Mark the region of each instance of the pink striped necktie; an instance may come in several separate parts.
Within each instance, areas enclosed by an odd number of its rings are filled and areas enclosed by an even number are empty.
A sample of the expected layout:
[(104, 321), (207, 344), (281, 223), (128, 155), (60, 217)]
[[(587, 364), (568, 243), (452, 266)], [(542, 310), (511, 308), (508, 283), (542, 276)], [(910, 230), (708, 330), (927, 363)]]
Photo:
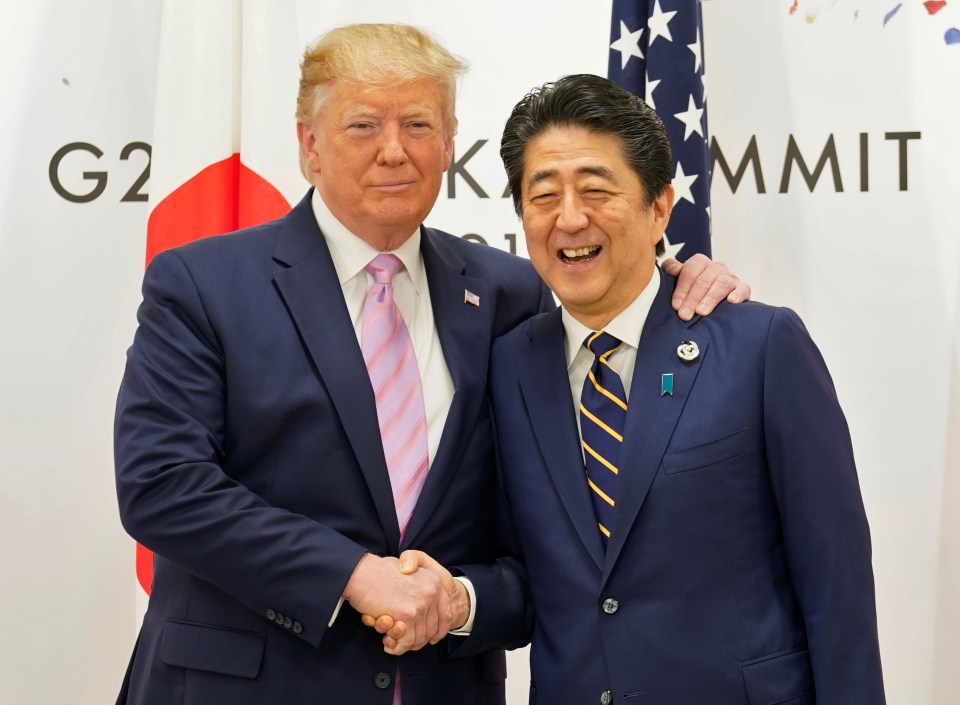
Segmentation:
[(362, 317), (362, 352), (374, 391), (382, 442), (402, 539), (428, 472), (427, 424), (421, 380), (412, 342), (401, 314), (395, 303), (392, 279), (405, 266), (395, 255), (381, 253), (364, 268), (375, 278), (365, 300)]

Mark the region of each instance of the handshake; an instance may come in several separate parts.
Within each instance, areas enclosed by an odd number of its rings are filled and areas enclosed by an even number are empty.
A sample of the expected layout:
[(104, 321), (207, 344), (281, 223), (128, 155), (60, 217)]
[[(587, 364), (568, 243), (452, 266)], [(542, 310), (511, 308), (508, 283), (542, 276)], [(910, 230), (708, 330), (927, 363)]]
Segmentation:
[(418, 650), (428, 643), (436, 645), (450, 630), (462, 627), (469, 617), (471, 604), (468, 591), (460, 581), (454, 579), (449, 571), (424, 552), (409, 550), (402, 553), (399, 558), (383, 557), (367, 554), (360, 560), (344, 590), (343, 596), (355, 610), (361, 613), (363, 623), (383, 635), (384, 652), (397, 656), (411, 650)]

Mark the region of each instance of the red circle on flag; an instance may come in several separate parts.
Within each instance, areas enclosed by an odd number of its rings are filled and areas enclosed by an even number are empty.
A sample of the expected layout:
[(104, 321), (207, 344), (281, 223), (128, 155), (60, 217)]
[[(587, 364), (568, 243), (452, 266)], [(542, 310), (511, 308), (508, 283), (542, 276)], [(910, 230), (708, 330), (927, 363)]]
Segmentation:
[(285, 215), (290, 209), (289, 203), (271, 183), (241, 163), (239, 154), (234, 154), (229, 158), (206, 167), (171, 193), (155, 206), (149, 217), (148, 224), (146, 262), (162, 251), (203, 237), (230, 232), (237, 229), (259, 224)]

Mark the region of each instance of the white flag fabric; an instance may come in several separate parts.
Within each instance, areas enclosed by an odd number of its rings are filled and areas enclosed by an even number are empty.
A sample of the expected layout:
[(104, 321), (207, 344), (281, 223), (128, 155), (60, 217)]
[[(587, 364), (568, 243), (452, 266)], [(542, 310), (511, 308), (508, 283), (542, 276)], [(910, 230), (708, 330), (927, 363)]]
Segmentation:
[(292, 1), (220, 0), (198, 4), (187, 0), (167, 0), (162, 12), (151, 182), (151, 211), (148, 229), (147, 261), (159, 251), (203, 236), (221, 233), (276, 218), (290, 208), (280, 189), (289, 190), (298, 179), (293, 114), (297, 86), (300, 43)]

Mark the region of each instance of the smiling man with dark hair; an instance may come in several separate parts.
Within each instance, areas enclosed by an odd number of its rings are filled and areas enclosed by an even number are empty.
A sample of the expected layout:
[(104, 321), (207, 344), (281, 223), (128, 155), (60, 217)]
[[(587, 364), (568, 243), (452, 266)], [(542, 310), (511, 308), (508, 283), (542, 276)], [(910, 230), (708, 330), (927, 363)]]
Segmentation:
[[(531, 91), (516, 107), (506, 125), (501, 151), (533, 264), (563, 306), (528, 320), (494, 344), (489, 380), (501, 468), (500, 533), (509, 553), (484, 582), (501, 587), (501, 601), (527, 601), (531, 641), (531, 703), (650, 702), (659, 705), (882, 705), (884, 698), (877, 634), (870, 540), (847, 426), (823, 360), (796, 313), (756, 303), (721, 305), (709, 318), (677, 319), (669, 305), (677, 282), (656, 266), (656, 251), (673, 208), (669, 148), (661, 121), (650, 107), (604, 78), (579, 74)], [(494, 644), (510, 632), (487, 634)]]

